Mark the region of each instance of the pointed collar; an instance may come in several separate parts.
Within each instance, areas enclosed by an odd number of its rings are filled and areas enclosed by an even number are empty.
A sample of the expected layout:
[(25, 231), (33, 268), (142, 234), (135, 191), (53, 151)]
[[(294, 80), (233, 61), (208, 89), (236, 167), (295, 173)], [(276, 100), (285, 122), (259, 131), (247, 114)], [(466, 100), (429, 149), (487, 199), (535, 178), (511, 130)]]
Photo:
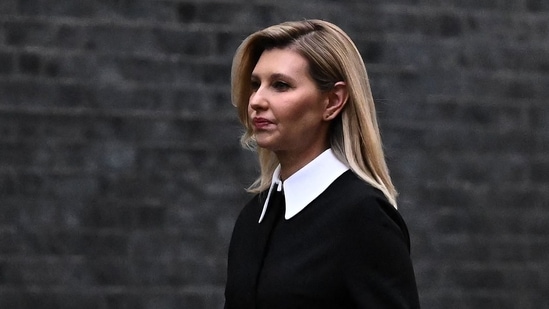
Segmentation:
[(272, 177), (271, 185), (268, 192), (259, 221), (261, 222), (265, 214), (272, 191), (275, 186), (277, 191), (284, 190), (285, 201), (286, 205), (285, 217), (286, 221), (294, 216), (302, 210), (328, 188), (333, 181), (334, 181), (349, 168), (337, 158), (331, 149), (327, 149), (312, 161), (292, 175), (283, 182), (280, 178), (280, 164), (275, 170)]

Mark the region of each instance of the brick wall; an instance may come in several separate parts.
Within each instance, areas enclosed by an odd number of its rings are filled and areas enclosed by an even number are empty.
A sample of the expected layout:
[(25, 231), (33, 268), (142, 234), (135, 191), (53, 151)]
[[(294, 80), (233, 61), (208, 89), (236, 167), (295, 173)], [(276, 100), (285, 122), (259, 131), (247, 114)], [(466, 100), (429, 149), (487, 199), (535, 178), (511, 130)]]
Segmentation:
[(321, 18), (337, 23), (353, 37), (367, 62), (391, 170), (400, 191), (400, 207), (412, 234), (414, 260), (423, 308), (549, 308), (549, 229), (549, 5), (544, 0), (446, 0), (327, 1), (161, 0), (70, 0), (2, 0), (0, 4), (0, 308), (117, 308), (222, 308), (226, 250), (235, 217), (248, 197), (242, 188), (249, 184), (256, 172), (253, 155), (240, 149), (237, 139), (240, 131), (229, 97), (229, 75), (231, 56), (241, 40), (256, 29), (288, 19)]

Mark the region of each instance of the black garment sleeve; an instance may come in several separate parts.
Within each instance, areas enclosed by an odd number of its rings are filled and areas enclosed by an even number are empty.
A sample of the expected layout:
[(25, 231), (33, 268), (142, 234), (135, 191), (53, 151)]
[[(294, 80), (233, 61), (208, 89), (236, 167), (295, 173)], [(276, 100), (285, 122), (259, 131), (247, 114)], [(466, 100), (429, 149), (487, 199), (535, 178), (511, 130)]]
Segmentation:
[(420, 307), (414, 273), (409, 250), (409, 236), (403, 220), (392, 206), (377, 199), (373, 198), (353, 207), (347, 219), (348, 223), (345, 227), (345, 235), (341, 250), (343, 275), (351, 298), (355, 304), (355, 308), (398, 309), (415, 309)]

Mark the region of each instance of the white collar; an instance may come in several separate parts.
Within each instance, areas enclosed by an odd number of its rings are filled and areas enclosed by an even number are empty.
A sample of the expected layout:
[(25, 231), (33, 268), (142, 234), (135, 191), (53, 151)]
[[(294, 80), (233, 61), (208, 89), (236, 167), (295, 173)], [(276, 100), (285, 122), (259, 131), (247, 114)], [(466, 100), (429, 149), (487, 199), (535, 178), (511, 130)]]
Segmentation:
[(349, 169), (349, 168), (336, 157), (331, 149), (327, 149), (313, 160), (288, 178), (283, 182), (280, 178), (280, 164), (275, 170), (273, 174), (271, 184), (259, 220), (259, 224), (264, 217), (273, 188), (277, 185), (277, 191), (284, 189), (285, 202), (286, 206), (285, 217), (286, 220), (290, 219), (302, 210), (330, 186), (338, 177)]

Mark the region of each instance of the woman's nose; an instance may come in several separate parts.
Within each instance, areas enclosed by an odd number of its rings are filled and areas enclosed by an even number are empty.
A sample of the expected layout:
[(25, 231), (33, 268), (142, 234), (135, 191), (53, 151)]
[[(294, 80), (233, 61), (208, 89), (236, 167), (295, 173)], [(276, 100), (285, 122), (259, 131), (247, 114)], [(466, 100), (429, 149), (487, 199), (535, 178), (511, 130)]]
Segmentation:
[(252, 92), (250, 96), (249, 103), (250, 108), (254, 109), (255, 110), (261, 109), (265, 109), (267, 105), (267, 101), (264, 95), (263, 90), (262, 88), (258, 88)]

